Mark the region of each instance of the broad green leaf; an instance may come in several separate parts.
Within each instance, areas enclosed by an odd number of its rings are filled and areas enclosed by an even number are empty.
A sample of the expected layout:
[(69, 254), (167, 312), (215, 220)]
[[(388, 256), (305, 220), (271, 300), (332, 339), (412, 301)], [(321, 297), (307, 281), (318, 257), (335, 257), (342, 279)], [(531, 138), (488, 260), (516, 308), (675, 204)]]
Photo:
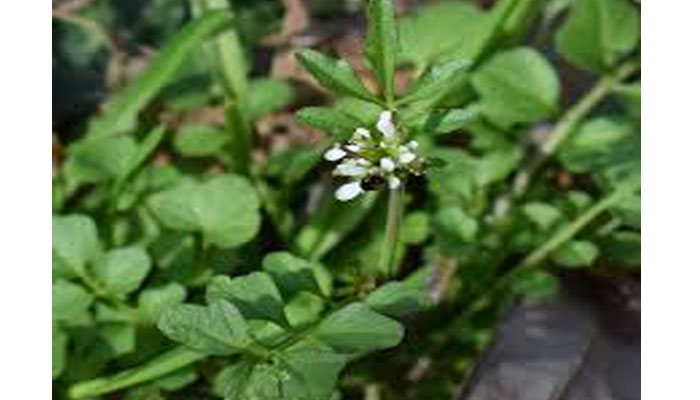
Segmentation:
[(254, 362), (247, 360), (242, 360), (233, 365), (227, 367), (221, 370), (214, 379), (214, 392), (228, 400), (244, 400), (246, 387), (255, 366)]
[(55, 379), (60, 376), (64, 369), (66, 364), (67, 352), (67, 347), (69, 339), (69, 335), (55, 323), (52, 326), (52, 379)]
[(331, 314), (323, 320), (314, 332), (314, 336), (318, 338), (337, 351), (344, 353), (363, 353), (395, 346), (402, 340), (404, 332), (403, 326), (394, 320), (372, 311), (369, 307), (361, 303), (353, 303)]
[(446, 162), (446, 167), (430, 171), (429, 188), (433, 195), (440, 200), (442, 204), (455, 205), (460, 205), (470, 201), (473, 197), (476, 189), (476, 160), (465, 152), (454, 148), (442, 147), (438, 147), (426, 155)]
[(599, 117), (585, 122), (562, 145), (558, 153), (558, 157), (570, 171), (579, 173), (584, 172), (594, 172), (626, 161), (631, 158), (635, 158), (637, 154), (634, 139), (633, 126), (626, 121), (603, 117)]
[(159, 56), (152, 62), (148, 70), (140, 75), (137, 81), (119, 94), (117, 100), (107, 109), (106, 113), (93, 122), (90, 127), (89, 136), (109, 136), (134, 129), (139, 111), (151, 101), (160, 90), (167, 84), (190, 54), (196, 48), (213, 33), (220, 29), (230, 22), (229, 16), (223, 12), (211, 12), (205, 14), (189, 23), (161, 49)]
[(269, 78), (258, 79), (251, 82), (250, 91), (248, 98), (248, 108), (251, 120), (255, 120), (261, 117), (281, 109), (294, 102), (294, 91), (292, 86), (285, 80)]
[(52, 316), (53, 320), (71, 322), (82, 317), (82, 314), (86, 312), (94, 300), (92, 295), (80, 285), (61, 279), (54, 282), (52, 286)]
[(429, 215), (425, 212), (418, 211), (408, 214), (401, 223), (399, 235), (400, 240), (402, 243), (419, 244), (425, 241), (430, 234), (430, 220)]
[(552, 296), (556, 294), (558, 290), (558, 283), (555, 277), (548, 273), (542, 271), (532, 270), (521, 276), (510, 286), (514, 294), (523, 295), (527, 301), (538, 301)]
[(98, 256), (101, 250), (101, 246), (98, 238), (97, 229), (91, 218), (77, 214), (63, 216), (52, 216), (52, 241), (53, 263), (53, 272), (56, 277), (72, 277), (84, 273), (87, 262)]
[(191, 232), (201, 232), (206, 242), (222, 247), (235, 247), (252, 239), (256, 234), (260, 225), (260, 201), (254, 189), (246, 179), (233, 174), (211, 175), (202, 182), (184, 180), (176, 186), (154, 195), (149, 200), (149, 206), (159, 220), (165, 225), (173, 229)]
[(113, 136), (111, 137), (87, 138), (77, 142), (69, 148), (68, 155), (65, 165), (65, 174), (71, 188), (87, 183), (95, 183), (111, 179), (116, 179), (128, 173), (139, 153), (139, 146), (134, 138), (125, 136)]
[(138, 298), (138, 311), (144, 320), (156, 323), (164, 312), (171, 308), (180, 304), (186, 299), (186, 291), (185, 287), (176, 282), (172, 282), (159, 287), (150, 287), (140, 292)]
[(167, 336), (173, 340), (179, 342), (192, 349), (214, 355), (229, 355), (241, 352), (250, 345), (251, 340), (247, 332), (247, 325), (241, 314), (233, 304), (223, 300), (215, 300), (205, 307), (191, 304), (182, 304), (171, 308), (162, 315), (158, 323), (158, 328)]
[(368, 31), (365, 43), (364, 52), (378, 79), (385, 101), (392, 104), (395, 94), (396, 55), (399, 49), (397, 27), (394, 6), (394, 0), (367, 0), (366, 4)]
[(225, 145), (229, 141), (229, 137), (223, 129), (217, 127), (206, 125), (198, 125), (193, 124), (181, 126), (174, 140), (175, 149), (182, 155), (188, 157), (212, 156), (220, 153)]
[(291, 298), (285, 306), (284, 312), (291, 325), (296, 327), (311, 323), (317, 320), (325, 309), (325, 303), (322, 298), (309, 292), (300, 292)]
[(132, 352), (136, 347), (136, 326), (132, 324), (114, 323), (100, 326), (99, 331), (100, 335), (109, 345), (114, 355), (117, 356), (123, 355)]
[(489, 153), (477, 161), (475, 171), (475, 179), (478, 185), (483, 186), (502, 181), (517, 168), (523, 156), (523, 151), (521, 147), (517, 146), (511, 146), (513, 147), (496, 150)]
[(436, 65), (424, 72), (416, 82), (412, 84), (409, 90), (404, 96), (399, 99), (398, 104), (406, 104), (423, 100), (431, 100), (441, 95), (452, 88), (455, 80), (461, 75), (465, 75), (470, 66), (470, 61), (461, 59), (459, 60), (453, 60)]
[(300, 385), (289, 384), (289, 395), (288, 399), (321, 400), (330, 400), (333, 393), (339, 374), (349, 360), (347, 356), (335, 352), (331, 349), (323, 346), (302, 343), (285, 351), (282, 355), (283, 364), (292, 375), (292, 384), (298, 378)]
[(383, 106), (357, 98), (351, 97), (345, 97), (340, 99), (334, 104), (333, 108), (346, 114), (358, 121), (360, 121), (361, 125), (366, 128), (370, 128), (375, 126), (380, 114), (383, 110)]
[(565, 267), (573, 268), (586, 267), (592, 265), (599, 253), (598, 249), (593, 243), (586, 241), (573, 240), (566, 243), (554, 252), (552, 256), (554, 262)]
[(324, 296), (330, 294), (330, 289), (328, 280), (323, 276), (325, 275), (318, 265), (301, 258), (295, 256), (287, 252), (274, 252), (266, 255), (263, 261), (263, 268), (274, 280), (281, 293), (287, 298), (301, 291), (307, 291)]
[(475, 88), (482, 98), (482, 112), (495, 123), (504, 126), (509, 126), (516, 123), (530, 123), (539, 121), (551, 116), (557, 111), (560, 92), (560, 86), (556, 71), (542, 55), (533, 49), (523, 47), (505, 51), (495, 55), (473, 73), (472, 81)]
[(326, 347), (302, 343), (286, 350), (280, 354), (280, 362), (276, 364), (261, 362), (255, 363), (249, 360), (240, 361), (220, 371), (215, 380), (215, 392), (228, 400), (271, 400), (275, 399), (296, 400), (330, 400), (339, 373), (347, 361), (347, 357), (336, 353)]
[(93, 265), (93, 270), (97, 278), (103, 285), (106, 290), (113, 294), (120, 296), (125, 296), (138, 289), (150, 270), (151, 266), (151, 261), (147, 253), (141, 247), (135, 246), (125, 248), (115, 249), (110, 251), (96, 261)]
[(473, 218), (469, 216), (461, 209), (457, 207), (442, 208), (436, 215), (435, 218), (436, 229), (443, 239), (453, 242), (458, 242), (467, 243), (474, 242), (478, 231), (478, 222)]
[(284, 311), (284, 302), (275, 284), (268, 274), (260, 272), (254, 272), (247, 275), (231, 278), (221, 275), (213, 278), (207, 286), (206, 297), (209, 303), (219, 299), (225, 300), (234, 304), (246, 319), (263, 319), (272, 321), (282, 326), (288, 326)]
[(408, 123), (418, 125), (424, 132), (439, 134), (450, 133), (467, 127), (471, 128), (473, 123), (479, 120), (482, 109), (481, 105), (477, 103), (463, 108), (455, 108), (444, 110), (435, 110), (430, 113), (421, 115), (420, 117), (408, 122)]
[(641, 265), (641, 236), (638, 232), (624, 231), (614, 232), (603, 242), (604, 254), (609, 256), (615, 261), (624, 265), (633, 267)]
[(556, 34), (556, 46), (558, 51), (573, 65), (584, 70), (605, 71), (611, 68), (624, 56), (634, 50), (640, 40), (640, 14), (636, 6), (627, 0), (579, 0), (573, 3), (566, 23)]
[(403, 316), (424, 310), (434, 304), (427, 291), (402, 282), (389, 282), (374, 290), (363, 302), (374, 311), (394, 318), (399, 318)]
[(326, 107), (305, 107), (298, 111), (295, 115), (297, 119), (306, 124), (329, 134), (337, 141), (343, 141), (349, 138), (356, 129), (362, 126), (361, 122), (343, 112), (336, 108)]
[(314, 77), (320, 84), (333, 91), (341, 95), (345, 95), (360, 98), (372, 102), (377, 102), (359, 80), (350, 65), (345, 60), (336, 60), (310, 49), (304, 49), (297, 53), (297, 59)]
[(627, 225), (634, 228), (641, 229), (641, 194), (637, 192), (626, 196), (625, 196), (610, 209), (612, 213), (619, 218)]
[(591, 205), (592, 201), (592, 197), (588, 193), (581, 191), (574, 190), (569, 192), (568, 192), (566, 197), (568, 205), (570, 205), (573, 209), (573, 211), (578, 213), (584, 211), (587, 207)]
[(541, 202), (530, 202), (522, 206), (522, 210), (526, 217), (538, 226), (540, 230), (546, 231), (554, 226), (559, 221), (563, 218), (562, 212), (555, 207), (549, 204)]
[(401, 39), (401, 49), (399, 57), (401, 62), (408, 62), (420, 67), (424, 67), (438, 60), (453, 59), (461, 59), (472, 61), (481, 50), (489, 35), (490, 19), (488, 14), (483, 12), (472, 3), (460, 1), (443, 1), (435, 3), (431, 3), (419, 9), (415, 15), (401, 18), (398, 27)]
[(641, 82), (637, 82), (632, 84), (622, 85), (615, 88), (615, 92), (616, 98), (620, 101), (627, 111), (630, 116), (638, 121), (641, 119)]

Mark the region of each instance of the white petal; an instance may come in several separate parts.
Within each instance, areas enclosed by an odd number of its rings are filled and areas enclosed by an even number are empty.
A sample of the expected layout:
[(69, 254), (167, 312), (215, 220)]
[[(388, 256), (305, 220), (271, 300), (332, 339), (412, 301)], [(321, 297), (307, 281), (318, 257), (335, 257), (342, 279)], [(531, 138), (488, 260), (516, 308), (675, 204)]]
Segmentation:
[(412, 149), (413, 150), (417, 149), (419, 145), (417, 141), (413, 140), (407, 143), (408, 148)]
[(361, 177), (367, 174), (367, 167), (363, 166), (356, 162), (351, 160), (342, 163), (335, 168), (334, 173), (336, 175), (352, 177)]
[(370, 133), (367, 129), (363, 128), (357, 128), (354, 133), (353, 138), (355, 140), (364, 140), (372, 138)]
[(376, 125), (377, 129), (383, 134), (385, 138), (390, 139), (395, 137), (395, 127), (392, 121), (391, 111), (384, 111), (380, 113), (378, 121)]
[(395, 176), (390, 176), (388, 179), (388, 184), (390, 189), (398, 189), (401, 183), (400, 179)]
[(407, 164), (413, 161), (416, 157), (416, 155), (412, 152), (411, 151), (404, 148), (403, 148), (399, 150), (399, 156), (398, 154), (399, 162), (403, 164)]
[(345, 147), (348, 151), (355, 152), (355, 153), (360, 151), (360, 146), (355, 144), (349, 144), (351, 145), (346, 145)]
[(343, 157), (348, 154), (338, 146), (337, 145), (325, 152), (324, 157), (326, 160), (331, 161), (337, 161), (343, 158)]
[(395, 164), (391, 158), (387, 157), (385, 157), (380, 160), (380, 165), (382, 169), (388, 172), (392, 172), (395, 168)]
[(336, 198), (341, 201), (347, 201), (352, 199), (358, 196), (364, 191), (361, 186), (361, 181), (355, 181), (343, 185), (338, 188), (335, 193)]

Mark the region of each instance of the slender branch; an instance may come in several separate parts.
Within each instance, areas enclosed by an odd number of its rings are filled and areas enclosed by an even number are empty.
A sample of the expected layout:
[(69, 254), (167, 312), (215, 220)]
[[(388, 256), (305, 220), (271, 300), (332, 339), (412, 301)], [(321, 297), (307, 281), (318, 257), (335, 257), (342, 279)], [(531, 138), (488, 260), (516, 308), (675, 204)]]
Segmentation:
[(52, 10), (52, 18), (66, 22), (74, 25), (85, 30), (86, 31), (95, 34), (102, 39), (103, 43), (111, 54), (118, 59), (121, 57), (121, 52), (116, 43), (106, 30), (95, 21), (90, 19), (72, 14), (68, 11), (55, 9), (57, 10)]
[(529, 254), (514, 268), (497, 280), (490, 290), (475, 301), (467, 313), (468, 315), (490, 304), (494, 296), (508, 286), (515, 279), (525, 272), (536, 268), (553, 252), (566, 242), (571, 239), (598, 216), (613, 206), (623, 198), (639, 188), (638, 184), (635, 186), (623, 186), (597, 202), (572, 222), (556, 232), (546, 241)]
[(504, 198), (505, 203), (501, 204), (501, 211), (496, 214), (496, 218), (502, 218), (507, 214), (513, 201), (523, 196), (529, 187), (533, 176), (550, 157), (558, 150), (560, 146), (569, 136), (582, 119), (587, 115), (613, 90), (618, 83), (639, 70), (639, 65), (636, 61), (620, 65), (611, 75), (602, 77), (594, 87), (577, 103), (567, 111), (554, 127), (547, 139), (541, 146), (540, 152), (524, 169), (517, 173), (511, 190)]
[(515, 269), (524, 269), (534, 267), (541, 263), (545, 259), (555, 250), (564, 243), (572, 238), (584, 227), (596, 217), (617, 203), (623, 197), (628, 193), (628, 188), (625, 187), (617, 190), (600, 200), (563, 229), (556, 232), (553, 236), (527, 256)]

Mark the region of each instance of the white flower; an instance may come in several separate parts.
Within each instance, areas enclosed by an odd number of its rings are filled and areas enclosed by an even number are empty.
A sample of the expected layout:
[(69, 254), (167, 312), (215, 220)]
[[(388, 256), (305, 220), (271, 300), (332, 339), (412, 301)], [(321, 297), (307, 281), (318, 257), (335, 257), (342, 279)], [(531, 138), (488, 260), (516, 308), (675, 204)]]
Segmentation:
[(398, 150), (398, 158), (399, 162), (403, 164), (407, 164), (411, 162), (417, 157), (416, 154), (411, 151), (408, 147), (404, 146), (400, 146)]
[(395, 164), (391, 158), (387, 157), (383, 157), (380, 161), (380, 165), (383, 170), (387, 172), (393, 172), (395, 168)]
[(335, 168), (334, 173), (335, 175), (351, 177), (364, 177), (369, 172), (369, 168), (361, 163), (357, 160), (353, 159), (349, 159), (340, 164)]
[(400, 179), (395, 176), (391, 175), (393, 176), (389, 176), (388, 181), (389, 188), (393, 190), (399, 188), (401, 183)]
[(371, 139), (371, 136), (370, 131), (364, 128), (357, 128), (354, 133), (353, 136), (353, 140), (356, 141), (363, 140), (367, 140)]
[(359, 152), (361, 148), (359, 145), (355, 144), (349, 144), (351, 145), (346, 145), (345, 147), (347, 150), (352, 152), (355, 153)]
[(331, 161), (337, 161), (341, 159), (347, 155), (345, 151), (341, 149), (339, 145), (336, 144), (330, 149), (325, 152), (324, 157), (326, 160)]
[(356, 197), (365, 191), (361, 187), (361, 181), (352, 181), (354, 182), (347, 183), (341, 186), (336, 190), (335, 195), (336, 198), (341, 201), (348, 201)]
[(333, 176), (339, 176), (350, 180), (338, 188), (335, 193), (337, 200), (346, 201), (353, 199), (367, 190), (375, 190), (379, 188), (374, 182), (384, 182), (387, 187), (392, 190), (398, 189), (410, 175), (418, 175), (423, 173), (423, 161), (416, 153), (419, 144), (415, 141), (410, 141), (403, 143), (392, 120), (392, 112), (383, 110), (380, 114), (375, 129), (382, 134), (376, 135), (365, 128), (357, 128), (350, 139), (344, 143), (335, 145), (325, 153), (325, 158), (330, 161), (338, 162), (333, 172)]
[(385, 139), (394, 139), (396, 135), (395, 128), (392, 120), (392, 116), (390, 111), (382, 111), (379, 116), (378, 123), (377, 121), (376, 127), (383, 135)]

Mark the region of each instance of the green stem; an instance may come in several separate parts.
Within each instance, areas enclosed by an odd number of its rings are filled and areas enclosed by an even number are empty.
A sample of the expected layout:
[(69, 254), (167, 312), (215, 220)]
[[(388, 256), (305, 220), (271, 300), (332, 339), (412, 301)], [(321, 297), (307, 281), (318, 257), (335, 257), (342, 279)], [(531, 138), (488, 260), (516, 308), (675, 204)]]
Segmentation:
[(395, 255), (398, 243), (398, 233), (402, 210), (402, 200), (403, 188), (389, 190), (389, 194), (387, 215), (384, 242), (381, 253), (380, 264), (379, 263), (380, 270), (390, 276), (396, 274), (395, 261)]
[(628, 193), (628, 189), (626, 187), (617, 190), (597, 202), (570, 224), (558, 231), (549, 239), (531, 253), (520, 263), (516, 269), (525, 269), (537, 266), (555, 250), (564, 243), (572, 238), (584, 227), (596, 217), (617, 203), (622, 197)]
[(596, 107), (615, 87), (617, 83), (639, 70), (639, 64), (634, 62), (621, 65), (613, 74), (601, 78), (595, 86), (576, 104), (567, 111), (555, 126), (546, 141), (541, 145), (541, 154), (536, 158), (522, 171), (517, 174), (510, 198), (518, 198), (525, 194), (535, 173), (544, 163), (548, 159), (557, 151), (559, 147), (569, 136), (582, 119)]
[(196, 352), (183, 347), (178, 347), (152, 360), (145, 364), (116, 374), (108, 377), (99, 378), (87, 381), (79, 382), (71, 386), (68, 393), (71, 399), (77, 399), (97, 396), (142, 383), (161, 377), (207, 357), (207, 355), (202, 353)]
[(513, 281), (524, 273), (538, 267), (550, 254), (556, 250), (563, 244), (571, 239), (598, 216), (616, 204), (619, 200), (633, 191), (638, 189), (638, 186), (633, 187), (625, 186), (616, 190), (607, 196), (601, 199), (572, 222), (556, 232), (546, 241), (529, 254), (514, 268), (497, 280), (490, 290), (474, 302), (468, 313), (481, 309), (490, 304), (496, 294), (509, 286)]

